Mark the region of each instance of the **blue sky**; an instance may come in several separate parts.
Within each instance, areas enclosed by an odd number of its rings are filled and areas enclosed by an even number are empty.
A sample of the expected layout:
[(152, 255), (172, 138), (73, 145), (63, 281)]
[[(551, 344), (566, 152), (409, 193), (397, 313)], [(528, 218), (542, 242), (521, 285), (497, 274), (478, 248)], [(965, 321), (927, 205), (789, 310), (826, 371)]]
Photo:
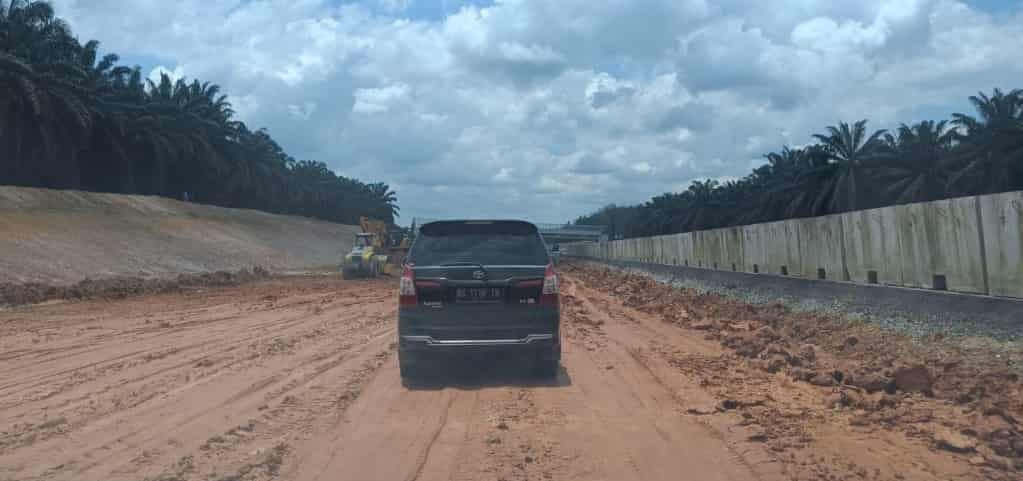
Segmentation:
[(100, 39), (103, 48), (155, 75), (160, 71), (221, 84), (241, 118), (253, 127), (266, 127), (296, 158), (322, 160), (343, 175), (389, 183), (397, 190), (405, 224), (413, 217), (523, 217), (541, 221), (566, 221), (610, 203), (637, 203), (664, 192), (683, 190), (693, 179), (741, 177), (761, 161), (763, 154), (786, 145), (804, 145), (827, 125), (867, 118), (874, 129), (970, 110), (966, 97), (983, 89), (1023, 87), (1021, 2), (936, 0), (780, 0), (768, 3), (739, 0), (501, 0), (496, 2), (376, 0), (355, 3), (332, 0), (53, 0), (58, 14), (71, 22), (79, 37)]
[(970, 6), (986, 11), (986, 12), (998, 14), (1010, 12), (1019, 9), (1021, 2), (1017, 0), (970, 0), (964, 3)]

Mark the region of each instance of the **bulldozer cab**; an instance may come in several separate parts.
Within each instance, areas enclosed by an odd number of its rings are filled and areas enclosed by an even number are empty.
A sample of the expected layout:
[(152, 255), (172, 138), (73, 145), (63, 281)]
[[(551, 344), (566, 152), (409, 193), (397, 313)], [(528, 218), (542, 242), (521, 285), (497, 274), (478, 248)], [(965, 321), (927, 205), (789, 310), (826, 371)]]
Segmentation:
[(356, 234), (355, 247), (362, 248), (373, 247), (375, 238), (375, 234), (369, 233), (360, 233)]

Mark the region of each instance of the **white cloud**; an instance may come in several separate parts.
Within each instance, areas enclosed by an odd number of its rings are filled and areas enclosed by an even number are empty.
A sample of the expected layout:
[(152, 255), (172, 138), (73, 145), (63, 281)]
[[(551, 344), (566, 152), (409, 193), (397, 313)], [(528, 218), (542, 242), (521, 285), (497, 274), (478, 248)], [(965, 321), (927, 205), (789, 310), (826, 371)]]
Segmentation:
[(644, 161), (645, 162), (641, 162), (635, 163), (630, 166), (634, 171), (645, 174), (653, 171), (654, 169), (649, 163)]
[(408, 85), (404, 84), (397, 84), (379, 88), (364, 88), (356, 89), (354, 93), (355, 101), (353, 108), (353, 112), (360, 113), (376, 113), (387, 112), (391, 104), (402, 100), (408, 97), (409, 89)]
[(183, 67), (179, 65), (172, 70), (161, 65), (153, 68), (150, 72), (147, 78), (155, 83), (159, 83), (163, 75), (167, 75), (169, 79), (173, 82), (185, 77), (185, 72)]
[(835, 54), (849, 53), (854, 54), (862, 50), (878, 48), (884, 44), (887, 35), (886, 25), (876, 23), (872, 25), (866, 26), (855, 20), (847, 20), (840, 24), (828, 17), (817, 17), (798, 24), (792, 32), (791, 38), (794, 45), (803, 48)]
[(303, 120), (309, 120), (317, 108), (317, 104), (313, 102), (305, 102), (301, 105), (291, 104), (287, 106), (289, 112), (295, 118)]
[(631, 82), (621, 81), (612, 77), (606, 73), (600, 73), (592, 78), (586, 88), (585, 94), (588, 104), (594, 109), (600, 109), (620, 99), (626, 99), (635, 92), (635, 87)]
[(149, 75), (194, 76), (223, 85), (240, 118), (255, 128), (265, 127), (296, 157), (322, 160), (347, 175), (396, 185), (404, 216), (523, 216), (541, 221), (569, 219), (610, 202), (639, 202), (699, 178), (729, 179), (745, 175), (763, 152), (810, 142), (810, 135), (837, 121), (870, 118), (872, 129), (970, 109), (965, 97), (979, 90), (1020, 87), (1023, 22), (1019, 10), (993, 14), (954, 0), (865, 0), (860, 2), (705, 0), (590, 1), (506, 0), (487, 7), (470, 6), (448, 9), (444, 18), (416, 18), (420, 4), (405, 0), (368, 0), (363, 4), (322, 0), (181, 0), (55, 0), (57, 14), (68, 18), (80, 38), (96, 38), (130, 62), (140, 58), (155, 66)]

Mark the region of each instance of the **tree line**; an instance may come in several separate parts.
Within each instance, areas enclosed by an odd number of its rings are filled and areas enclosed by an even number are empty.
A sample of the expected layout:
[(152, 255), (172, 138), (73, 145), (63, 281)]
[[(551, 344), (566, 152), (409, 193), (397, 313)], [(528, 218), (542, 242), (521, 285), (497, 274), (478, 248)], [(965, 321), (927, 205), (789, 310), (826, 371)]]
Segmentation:
[(119, 57), (111, 53), (99, 58), (97, 40), (80, 43), (66, 22), (56, 16), (51, 5), (45, 1), (0, 0), (0, 184), (132, 194), (160, 195), (229, 207), (251, 208), (277, 213), (298, 215), (351, 224), (363, 215), (392, 222), (399, 211), (395, 193), (384, 183), (367, 183), (334, 174), (324, 162), (294, 159), (263, 129), (253, 130), (235, 118), (230, 104), (218, 85), (197, 80), (172, 79), (163, 73), (157, 82), (143, 77), (140, 67), (118, 65)]
[(980, 93), (968, 98), (976, 110), (976, 116), (956, 113), (948, 120), (927, 120), (911, 125), (903, 124), (893, 131), (879, 130), (868, 132), (866, 119), (851, 124), (840, 122), (813, 136), (815, 142), (805, 147), (784, 149), (764, 155), (766, 163), (742, 179), (722, 183), (714, 180), (696, 180), (685, 191), (659, 195), (640, 205), (626, 206), (609, 205), (591, 214), (577, 218), (576, 224), (607, 225), (613, 238), (660, 235), (795, 218), (817, 216), (885, 206), (1023, 189), (1023, 90), (1002, 91), (996, 88), (991, 95)]

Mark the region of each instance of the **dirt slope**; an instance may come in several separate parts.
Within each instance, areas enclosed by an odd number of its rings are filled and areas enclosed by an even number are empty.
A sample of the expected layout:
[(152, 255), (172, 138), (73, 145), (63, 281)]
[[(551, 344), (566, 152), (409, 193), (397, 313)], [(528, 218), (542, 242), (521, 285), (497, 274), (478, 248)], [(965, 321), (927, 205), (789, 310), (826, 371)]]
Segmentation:
[[(853, 386), (822, 385), (796, 380), (785, 370), (774, 372), (723, 343), (708, 322), (742, 326), (773, 314), (708, 298), (675, 297), (657, 290), (658, 300), (638, 300), (654, 287), (644, 281), (597, 269), (563, 266), (564, 369), (552, 383), (524, 377), (514, 365), (496, 369), (474, 366), (416, 390), (401, 387), (394, 353), (396, 302), (393, 280), (343, 281), (334, 276), (305, 276), (261, 281), (237, 287), (133, 298), (114, 302), (91, 301), (0, 310), (0, 480), (394, 480), (832, 480), (865, 479), (941, 480), (1018, 479), (1011, 456), (996, 455), (974, 436), (948, 430), (938, 439), (934, 433), (970, 422), (972, 413), (942, 398), (901, 392), (891, 395), (901, 410), (874, 421), (866, 406), (833, 401), (838, 393), (856, 394)], [(819, 362), (838, 354), (822, 341), (816, 350)], [(1000, 428), (1015, 436), (1017, 427)]]
[(274, 269), (318, 267), (336, 264), (342, 253), (350, 249), (355, 227), (290, 216), (274, 215), (251, 210), (221, 208), (150, 196), (134, 196), (0, 186), (0, 282), (67, 284), (85, 279), (115, 276), (146, 276), (236, 269), (258, 265)]

